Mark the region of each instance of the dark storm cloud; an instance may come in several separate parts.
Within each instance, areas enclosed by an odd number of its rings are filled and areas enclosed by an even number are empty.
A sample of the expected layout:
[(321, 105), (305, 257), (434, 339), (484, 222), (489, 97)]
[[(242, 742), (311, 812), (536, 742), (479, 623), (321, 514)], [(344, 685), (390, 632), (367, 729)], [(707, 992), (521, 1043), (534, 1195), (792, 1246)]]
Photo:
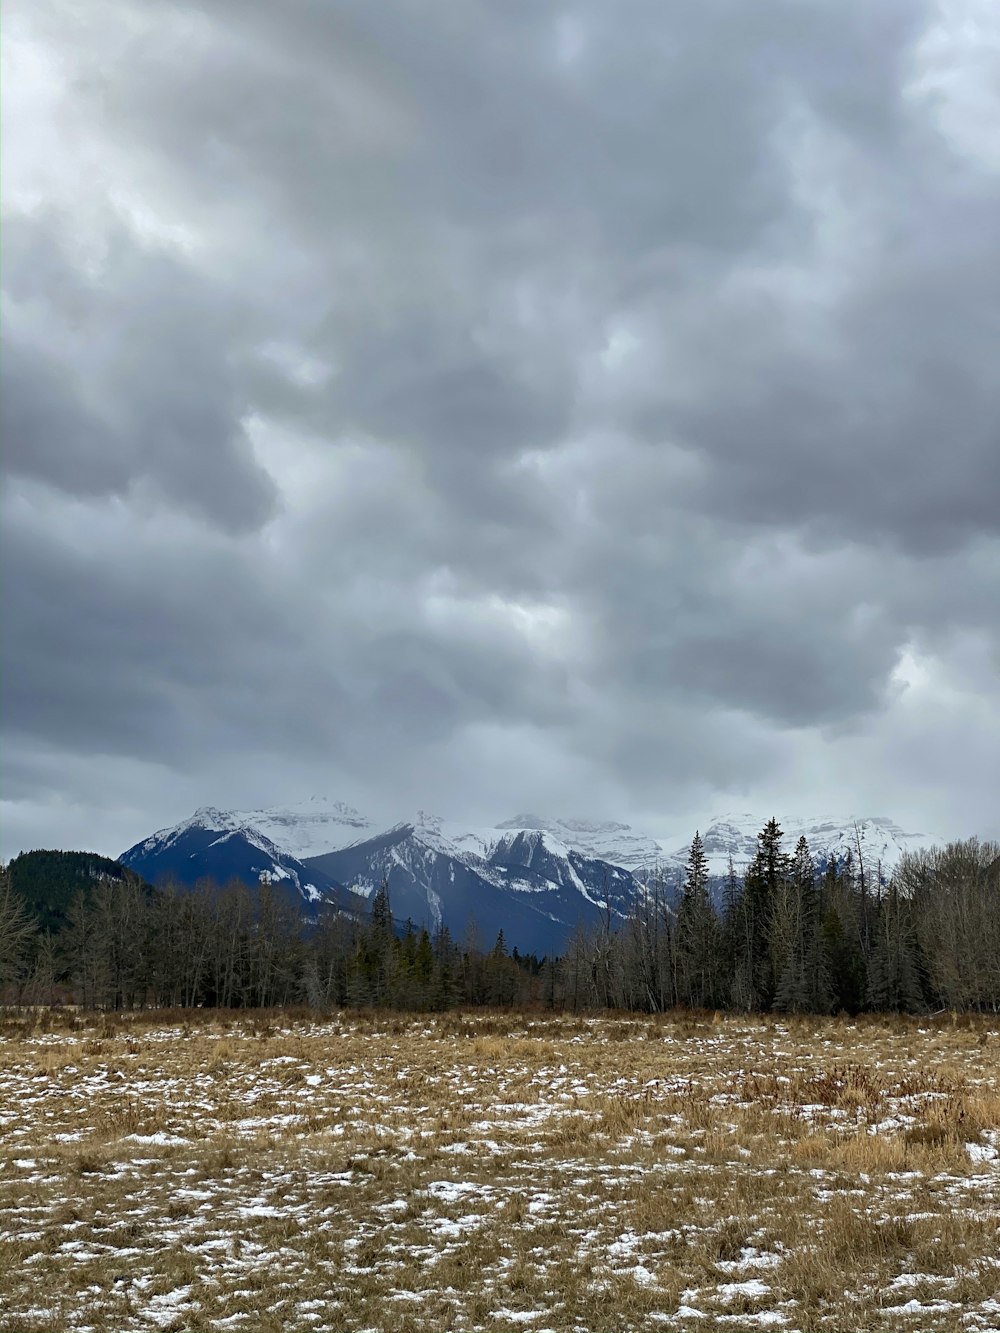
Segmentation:
[(75, 267), (59, 232), (72, 236), (69, 218), (35, 216), (5, 224), (5, 246), (11, 274), (6, 324), (10, 392), (3, 395), (3, 433), (9, 444), (5, 462), (13, 473), (35, 477), (75, 494), (119, 494), (148, 479), (167, 502), (192, 509), (236, 531), (263, 523), (276, 502), (273, 483), (254, 463), (239, 420), (245, 406), (238, 398), (227, 358), (239, 337), (239, 311), (234, 302), (202, 290), (195, 274), (171, 258), (142, 250), (122, 228), (113, 227), (94, 273)]
[(132, 533), (110, 509), (96, 519), (103, 531), (91, 532), (92, 510), (56, 534), (50, 527), (51, 505), (8, 517), (0, 550), (6, 568), (18, 569), (5, 595), (9, 620), (18, 630), (4, 639), (5, 712), (9, 737), (23, 744), (37, 737), (75, 752), (155, 759), (187, 772), (210, 754), (256, 749), (306, 766), (333, 756), (365, 775), (379, 770), (403, 745), (432, 742), (475, 720), (554, 722), (565, 715), (558, 667), (548, 667), (488, 618), (426, 616), (419, 576), (396, 569), (391, 594), (376, 611), (365, 589), (357, 602), (337, 592), (341, 569), (312, 569), (312, 586), (290, 597), (295, 571), (269, 569), (267, 561), (180, 523)]
[[(715, 346), (729, 395), (680, 408), (664, 407), (658, 425), (710, 458), (699, 500), (705, 505), (767, 524), (795, 521), (869, 542), (896, 543), (914, 551), (942, 549), (1000, 529), (1000, 512), (994, 501), (1000, 489), (1000, 385), (990, 369), (997, 346), (993, 312), (1000, 308), (1000, 268), (994, 262), (1000, 219), (999, 197), (936, 201), (923, 189), (895, 202), (895, 224), (906, 230), (897, 252), (883, 250), (864, 268), (863, 283), (832, 315), (821, 339), (810, 346), (802, 331), (773, 312), (759, 309), (755, 342)], [(745, 334), (748, 322), (737, 309), (737, 327)]]
[[(30, 112), (5, 194), (3, 411), (7, 593), (3, 714), (30, 800), (89, 756), (114, 785), (129, 764), (206, 777), (205, 801), (235, 801), (257, 771), (260, 801), (319, 779), (483, 817), (487, 801), (653, 811), (811, 766), (817, 807), (855, 804), (835, 747), (864, 733), (889, 756), (976, 726), (996, 694), (1000, 405), (995, 367), (1000, 291), (1000, 160), (985, 158), (968, 106), (997, 109), (950, 36), (962, 27), (930, 3), (769, 4), (469, 5), (95, 3), (83, 11), (56, 0), (13, 9), (8, 57)], [(945, 710), (931, 736), (908, 701), (933, 696)], [(887, 813), (906, 814), (897, 777)]]

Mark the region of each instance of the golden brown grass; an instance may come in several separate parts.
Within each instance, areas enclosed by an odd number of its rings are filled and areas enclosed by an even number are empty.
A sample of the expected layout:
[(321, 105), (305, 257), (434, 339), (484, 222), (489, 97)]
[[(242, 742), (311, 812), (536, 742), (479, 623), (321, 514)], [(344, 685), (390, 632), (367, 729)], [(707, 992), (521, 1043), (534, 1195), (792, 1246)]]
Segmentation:
[(0, 1328), (10, 1333), (56, 1329), (626, 1329), (721, 1328), (974, 1330), (1000, 1326), (1000, 1171), (990, 1148), (1000, 1127), (1000, 1033), (989, 1019), (779, 1020), (684, 1014), (651, 1017), (469, 1013), (436, 1016), (182, 1013), (103, 1016), (37, 1011), (0, 1020)]

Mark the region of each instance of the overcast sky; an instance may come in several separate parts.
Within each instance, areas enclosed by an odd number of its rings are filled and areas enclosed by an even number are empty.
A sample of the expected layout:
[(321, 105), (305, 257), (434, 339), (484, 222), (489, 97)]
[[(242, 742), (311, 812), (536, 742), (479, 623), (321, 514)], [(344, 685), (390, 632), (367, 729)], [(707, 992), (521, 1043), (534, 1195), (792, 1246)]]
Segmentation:
[(880, 814), (945, 837), (1000, 834), (1000, 9), (993, 0), (645, 0), (623, 4), (217, 0), (5, 0), (3, 57), (3, 856), (36, 846), (88, 847), (112, 854), (201, 804), (259, 806), (324, 793), (390, 819), (421, 809), (486, 823), (524, 811), (626, 819), (657, 835), (685, 834), (709, 812)]

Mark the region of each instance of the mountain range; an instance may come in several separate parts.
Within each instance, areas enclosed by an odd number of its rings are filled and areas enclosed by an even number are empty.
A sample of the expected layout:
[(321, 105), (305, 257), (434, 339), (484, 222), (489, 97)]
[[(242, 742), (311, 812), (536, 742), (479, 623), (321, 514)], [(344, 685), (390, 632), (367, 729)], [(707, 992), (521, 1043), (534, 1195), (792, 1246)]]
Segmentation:
[[(678, 894), (692, 835), (662, 842), (623, 823), (522, 814), (493, 826), (469, 828), (423, 813), (385, 829), (342, 802), (315, 797), (299, 804), (241, 812), (204, 806), (183, 822), (155, 833), (124, 852), (119, 860), (153, 883), (171, 879), (188, 886), (206, 877), (222, 882), (235, 878), (252, 885), (265, 878), (314, 915), (323, 903), (343, 912), (364, 914), (367, 899), (384, 878), (388, 883), (394, 917), (434, 930), (446, 924), (454, 936), (488, 947), (502, 929), (508, 945), (540, 955), (562, 951), (575, 928), (624, 921), (657, 872), (669, 896)], [(888, 818), (793, 819), (783, 822), (787, 850), (804, 834), (818, 863), (844, 858), (849, 850), (871, 875), (888, 878), (904, 853), (939, 843), (929, 835), (906, 832)], [(701, 832), (714, 883), (719, 887), (731, 860), (739, 874), (754, 854), (764, 818), (747, 814), (713, 818)]]

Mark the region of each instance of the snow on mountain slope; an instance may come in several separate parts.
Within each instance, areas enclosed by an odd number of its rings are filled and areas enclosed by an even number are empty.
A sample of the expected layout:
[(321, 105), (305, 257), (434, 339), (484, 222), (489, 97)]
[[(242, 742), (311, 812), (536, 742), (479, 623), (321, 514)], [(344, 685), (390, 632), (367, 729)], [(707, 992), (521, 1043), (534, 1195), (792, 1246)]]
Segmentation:
[(251, 826), (267, 837), (286, 854), (300, 860), (341, 848), (368, 837), (377, 831), (366, 817), (342, 801), (332, 801), (324, 797), (314, 796), (298, 803), (233, 813), (232, 818), (241, 822), (241, 826)]
[(634, 901), (637, 886), (630, 870), (570, 848), (547, 830), (511, 830), (493, 846), (490, 856), (491, 866), (528, 871), (582, 899), (602, 912), (609, 906), (613, 915), (623, 917), (627, 915)]
[(264, 880), (288, 895), (290, 901), (304, 900), (308, 904), (324, 902), (351, 909), (355, 906), (346, 890), (322, 871), (316, 872), (280, 849), (258, 829), (244, 822), (240, 814), (204, 807), (173, 828), (164, 829), (127, 850), (118, 859), (154, 884), (171, 881), (190, 886), (205, 878), (223, 884), (235, 879), (253, 888)]
[[(515, 892), (537, 893), (546, 885), (555, 885), (581, 895), (590, 905), (604, 907), (606, 883), (613, 911), (626, 915), (629, 907), (621, 895), (635, 890), (628, 864), (641, 865), (640, 852), (649, 856), (652, 863), (663, 854), (655, 840), (634, 834), (628, 825), (566, 820), (544, 822), (530, 815), (492, 827), (467, 828), (421, 811), (413, 824), (414, 836), (425, 846), (474, 868), (484, 879)], [(517, 877), (519, 867), (532, 873)]]
[(633, 869), (652, 867), (664, 854), (663, 847), (655, 838), (635, 830), (625, 823), (576, 818), (558, 819), (546, 819), (530, 813), (516, 816), (497, 825), (498, 830), (545, 830), (570, 849), (615, 865)]
[[(324, 872), (366, 898), (376, 885), (387, 879), (394, 918), (435, 929), (445, 923), (457, 939), (474, 932), (487, 947), (502, 928), (508, 945), (541, 955), (561, 951), (579, 921), (595, 927), (602, 919), (597, 897), (607, 885), (614, 912), (618, 903), (631, 901), (636, 889), (630, 872), (585, 858), (537, 832), (508, 834), (494, 844), (491, 834), (481, 838), (459, 832), (460, 847), (448, 838), (445, 822), (423, 814), (416, 822), (400, 824), (368, 840), (308, 860), (307, 867)], [(489, 858), (480, 853), (484, 843), (491, 847)]]
[[(457, 933), (474, 924), (492, 938), (499, 928), (524, 951), (560, 950), (578, 922), (600, 926), (607, 909), (618, 922), (627, 916), (654, 868), (661, 869), (669, 895), (679, 891), (693, 831), (662, 843), (621, 823), (579, 819), (550, 820), (526, 813), (492, 827), (469, 827), (423, 812), (384, 831), (342, 802), (313, 798), (300, 804), (240, 812), (203, 807), (187, 820), (132, 847), (121, 859), (151, 879), (170, 874), (190, 884), (203, 875), (221, 882), (232, 875), (255, 884), (261, 875), (294, 888), (306, 900), (360, 904), (383, 878), (389, 878), (396, 915), (434, 928), (445, 922)], [(905, 851), (936, 845), (934, 837), (907, 832), (888, 818), (782, 820), (785, 847), (790, 853), (803, 833), (817, 862), (860, 856), (869, 875), (888, 879)], [(712, 818), (701, 830), (717, 897), (731, 857), (739, 875), (754, 855), (765, 817), (747, 814)]]
[[(880, 817), (862, 817), (838, 819), (797, 817), (778, 821), (784, 834), (783, 845), (788, 852), (792, 852), (799, 837), (804, 835), (814, 859), (822, 863), (834, 857), (841, 862), (850, 850), (856, 864), (860, 855), (868, 872), (874, 875), (880, 867), (883, 880), (891, 875), (906, 851), (915, 851), (941, 844), (942, 840), (930, 835), (905, 831), (891, 819)], [(713, 818), (701, 831), (711, 874), (720, 877), (727, 873), (730, 854), (738, 875), (756, 853), (758, 834), (767, 821), (758, 815), (736, 814)], [(686, 863), (693, 831), (691, 835), (666, 842), (663, 863), (668, 870), (681, 871)]]
[(232, 811), (222, 811), (209, 805), (196, 810), (192, 816), (176, 825), (157, 830), (140, 844), (129, 850), (137, 854), (148, 854), (155, 850), (164, 851), (173, 846), (191, 831), (223, 833), (239, 831), (243, 826), (242, 818)]

